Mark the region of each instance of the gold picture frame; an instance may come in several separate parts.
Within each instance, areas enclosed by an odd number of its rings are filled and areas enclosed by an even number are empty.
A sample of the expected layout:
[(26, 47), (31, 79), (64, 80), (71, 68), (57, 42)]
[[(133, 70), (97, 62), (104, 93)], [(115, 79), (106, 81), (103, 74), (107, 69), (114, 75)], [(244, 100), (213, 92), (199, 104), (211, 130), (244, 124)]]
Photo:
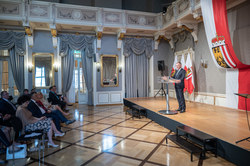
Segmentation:
[[(33, 53), (32, 56), (32, 76), (33, 88), (42, 89), (47, 89), (51, 86), (55, 84), (54, 73), (55, 71), (53, 63), (54, 65), (54, 54), (50, 53)], [(50, 68), (51, 68), (49, 75), (50, 79), (50, 83), (49, 85), (41, 86), (36, 86), (35, 78), (36, 64), (36, 58), (47, 58), (47, 59), (51, 58), (51, 64)]]
[(119, 85), (119, 76), (118, 65), (119, 67), (118, 60), (118, 55), (101, 55), (101, 86), (104, 87), (118, 87)]

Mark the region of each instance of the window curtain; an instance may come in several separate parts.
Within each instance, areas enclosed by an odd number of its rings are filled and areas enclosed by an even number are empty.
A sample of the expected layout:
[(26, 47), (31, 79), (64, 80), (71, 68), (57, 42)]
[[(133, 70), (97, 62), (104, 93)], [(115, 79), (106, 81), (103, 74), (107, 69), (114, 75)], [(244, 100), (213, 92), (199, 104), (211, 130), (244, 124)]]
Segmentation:
[(94, 51), (94, 43), (95, 37), (93, 36), (82, 35), (62, 34), (63, 35), (59, 35), (60, 39), (60, 55), (62, 56), (63, 70), (63, 86), (62, 90), (65, 95), (69, 90), (70, 89), (73, 77), (74, 65), (74, 55), (73, 51), (76, 50), (80, 50), (82, 58), (83, 68), (82, 68), (85, 79), (86, 84), (88, 91), (88, 105), (93, 105), (93, 83), (92, 79), (93, 75), (92, 76), (93, 66), (93, 61), (96, 61)]
[(84, 50), (86, 51), (82, 51), (81, 56), (82, 54), (82, 68), (85, 80), (86, 86), (87, 86), (88, 94), (88, 105), (93, 105), (93, 85), (92, 81), (93, 65), (93, 59), (91, 55), (88, 50)]
[(153, 54), (153, 41), (152, 39), (136, 38), (127, 38), (125, 39), (124, 40), (124, 47), (125, 65), (125, 89), (126, 97), (146, 97), (148, 96), (149, 88), (149, 81), (148, 79), (149, 75), (148, 70), (149, 64), (149, 60)]
[(23, 32), (2, 31), (1, 31), (0, 32), (0, 50), (7, 50), (9, 51), (11, 70), (12, 68), (13, 77), (17, 88), (20, 94), (23, 91), (24, 87), (24, 64), (25, 44), (25, 33)]

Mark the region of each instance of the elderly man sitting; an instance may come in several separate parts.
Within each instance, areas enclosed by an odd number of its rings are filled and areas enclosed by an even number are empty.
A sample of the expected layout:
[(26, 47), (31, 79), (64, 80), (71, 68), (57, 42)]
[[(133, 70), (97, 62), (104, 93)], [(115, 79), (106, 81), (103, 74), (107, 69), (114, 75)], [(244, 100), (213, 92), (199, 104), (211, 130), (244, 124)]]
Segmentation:
[(61, 129), (60, 122), (62, 122), (68, 125), (76, 121), (74, 120), (69, 120), (66, 118), (65, 118), (63, 114), (58, 110), (51, 111), (51, 110), (46, 108), (40, 100), (38, 99), (37, 94), (36, 92), (35, 92), (31, 94), (31, 100), (28, 106), (28, 110), (31, 111), (32, 115), (35, 117), (39, 118), (43, 116), (46, 116), (48, 118), (52, 118), (55, 124), (58, 131), (62, 132)]
[(65, 116), (69, 115), (69, 113), (64, 112), (58, 105), (54, 105), (50, 104), (46, 99), (45, 101), (43, 94), (40, 92), (38, 92), (37, 95), (38, 98), (46, 108), (52, 110), (52, 111), (57, 110), (58, 110)]

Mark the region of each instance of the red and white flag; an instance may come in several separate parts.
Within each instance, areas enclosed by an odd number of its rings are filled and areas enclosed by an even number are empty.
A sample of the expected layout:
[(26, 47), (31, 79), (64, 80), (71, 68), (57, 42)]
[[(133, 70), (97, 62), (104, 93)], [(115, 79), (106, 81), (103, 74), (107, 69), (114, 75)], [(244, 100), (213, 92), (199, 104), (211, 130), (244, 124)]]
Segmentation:
[[(226, 75), (226, 100), (227, 106), (234, 108), (245, 109), (245, 102), (244, 98), (235, 96), (234, 93), (250, 94), (250, 65), (245, 64), (239, 60), (233, 48), (233, 43), (232, 45), (228, 24), (227, 15), (226, 0), (201, 0), (201, 6), (204, 24), (207, 39), (210, 52), (213, 60), (217, 67), (222, 68), (235, 68), (235, 70), (227, 70)], [(250, 105), (250, 100), (247, 100), (248, 104)]]
[(171, 77), (173, 77), (175, 73), (176, 65), (177, 61), (177, 57), (176, 55), (173, 63), (173, 66), (171, 72)]
[(182, 67), (185, 71), (185, 66), (186, 64), (185, 63), (184, 54), (182, 54), (181, 61)]
[[(182, 67), (187, 73), (187, 69), (184, 57), (184, 54), (182, 54), (181, 61)], [(183, 89), (184, 93), (187, 89), (186, 83), (185, 82), (185, 78), (184, 80), (184, 91)]]
[(191, 58), (189, 53), (188, 52), (185, 68), (184, 68), (186, 71), (186, 76), (185, 80), (184, 84), (185, 82), (185, 87), (184, 92), (187, 91), (188, 91), (189, 94), (192, 94), (194, 90), (194, 85), (193, 72), (193, 68)]

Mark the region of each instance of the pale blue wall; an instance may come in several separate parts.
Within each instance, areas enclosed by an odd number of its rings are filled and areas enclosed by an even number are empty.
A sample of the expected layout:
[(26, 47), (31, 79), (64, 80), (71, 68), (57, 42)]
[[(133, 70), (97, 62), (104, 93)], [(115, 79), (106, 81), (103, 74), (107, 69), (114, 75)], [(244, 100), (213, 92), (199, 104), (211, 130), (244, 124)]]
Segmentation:
[[(121, 51), (117, 49), (117, 36), (115, 35), (103, 35), (101, 42), (101, 49), (99, 51), (99, 55), (105, 54), (114, 55), (118, 55), (119, 61), (120, 64), (121, 60)], [(97, 82), (97, 91), (121, 91), (122, 89), (122, 75), (120, 72), (118, 76), (119, 78), (119, 86), (117, 87), (102, 87), (101, 84), (101, 72), (97, 72), (96, 78)]]
[(37, 52), (42, 53), (54, 53), (54, 50), (52, 42), (52, 36), (50, 31), (34, 31), (34, 44), (32, 48), (32, 52), (35, 53)]
[[(54, 48), (53, 47), (51, 32), (49, 31), (34, 31), (33, 35), (34, 37), (34, 44), (32, 48), (29, 47), (29, 58), (32, 62), (32, 54), (35, 53), (50, 53), (54, 54), (55, 57), (56, 53), (56, 49)], [(29, 89), (30, 91), (33, 87), (32, 73), (29, 73), (28, 83), (29, 85)], [(58, 82), (57, 78), (57, 74), (56, 71), (54, 74), (55, 84), (56, 86)]]

